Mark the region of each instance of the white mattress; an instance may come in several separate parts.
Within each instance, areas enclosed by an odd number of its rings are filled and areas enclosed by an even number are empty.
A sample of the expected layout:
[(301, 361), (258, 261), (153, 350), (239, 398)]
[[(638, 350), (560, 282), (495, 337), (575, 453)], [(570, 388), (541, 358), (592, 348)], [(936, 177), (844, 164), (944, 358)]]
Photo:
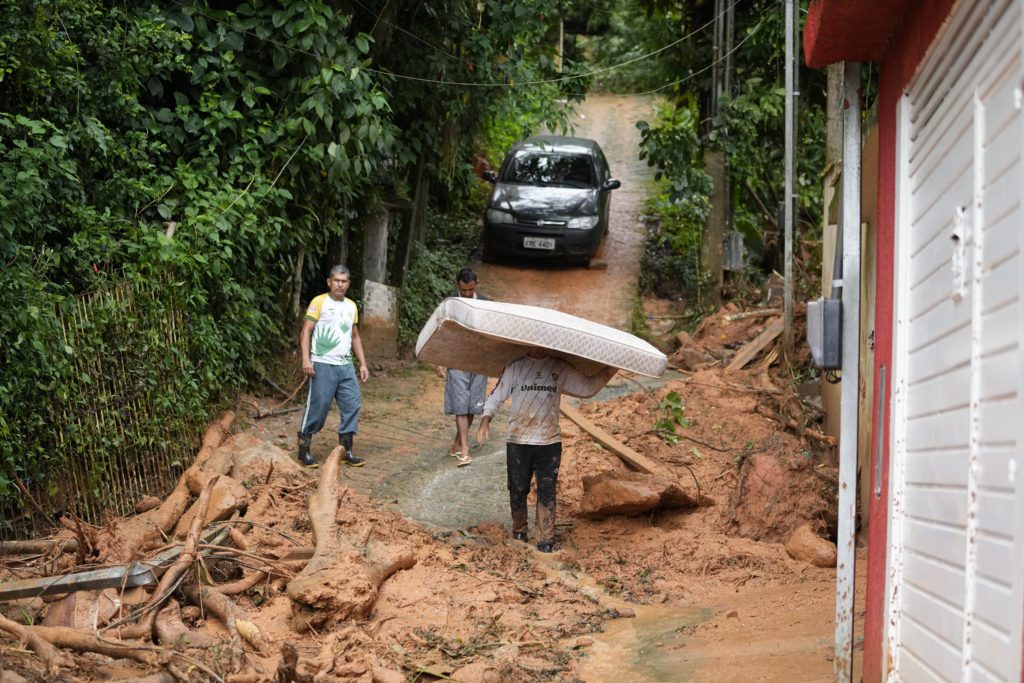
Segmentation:
[(563, 358), (588, 375), (608, 366), (652, 377), (662, 376), (668, 358), (649, 343), (629, 333), (555, 310), (531, 306), (467, 298), (451, 297), (439, 304), (419, 334), (416, 347), (416, 357), (423, 362), (498, 377), (508, 361), (524, 354), (529, 346), (542, 347)]

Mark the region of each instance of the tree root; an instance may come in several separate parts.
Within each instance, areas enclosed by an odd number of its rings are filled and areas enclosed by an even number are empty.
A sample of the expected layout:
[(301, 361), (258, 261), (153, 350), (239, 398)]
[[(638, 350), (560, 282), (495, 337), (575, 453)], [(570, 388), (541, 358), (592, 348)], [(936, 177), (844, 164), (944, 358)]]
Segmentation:
[(162, 544), (167, 536), (184, 513), (192, 496), (187, 484), (190, 473), (204, 468), (206, 463), (228, 435), (235, 418), (235, 413), (228, 411), (209, 427), (204, 435), (202, 445), (191, 467), (183, 474), (175, 488), (158, 507), (128, 520), (117, 530), (116, 543), (111, 541), (99, 548), (101, 562), (119, 564), (132, 559), (135, 554), (147, 551)]
[(55, 676), (59, 671), (60, 664), (66, 664), (64, 657), (50, 642), (23, 626), (0, 615), (0, 630), (14, 636), (24, 643), (42, 659), (47, 672), (51, 676)]
[(120, 630), (120, 636), (127, 638), (138, 638), (149, 637), (156, 642), (155, 625), (158, 608), (171, 594), (178, 581), (193, 563), (197, 555), (200, 535), (206, 512), (216, 479), (210, 480), (200, 495), (197, 504), (197, 513), (193, 520), (182, 552), (174, 563), (164, 574), (150, 599), (142, 610), (144, 615), (141, 621), (134, 625)]
[(218, 618), (227, 628), (232, 640), (232, 664), (236, 672), (240, 671), (242, 654), (241, 639), (249, 643), (258, 653), (263, 654), (265, 650), (265, 644), (259, 630), (242, 609), (233, 603), (231, 599), (213, 587), (192, 585), (183, 589), (189, 602), (203, 608)]

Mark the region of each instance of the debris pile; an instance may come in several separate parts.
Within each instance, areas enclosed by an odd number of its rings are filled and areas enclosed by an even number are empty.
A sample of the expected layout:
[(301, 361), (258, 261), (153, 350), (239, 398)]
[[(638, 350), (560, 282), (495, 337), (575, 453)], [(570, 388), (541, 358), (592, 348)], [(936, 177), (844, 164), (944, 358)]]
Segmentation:
[[(798, 398), (790, 380), (773, 370), (780, 361), (775, 318), (724, 309), (704, 322), (686, 345), (713, 360), (655, 389), (643, 387), (609, 401), (566, 406), (557, 527), (560, 550), (552, 569), (527, 545), (510, 540), (506, 525), (489, 520), (469, 529), (430, 532), (347, 486), (338, 470), (339, 451), (333, 451), (319, 471), (304, 470), (282, 449), (245, 431), (231, 435), (233, 415), (227, 414), (210, 427), (194, 462), (168, 497), (140, 500), (137, 515), (93, 526), (71, 517), (51, 539), (0, 545), (0, 664), (4, 679), (59, 677), (63, 680), (386, 681), (442, 679), (524, 681), (576, 678), (579, 661), (606, 620), (629, 615), (620, 600), (706, 605), (710, 595), (734, 593), (739, 586), (793, 585), (827, 569), (827, 536), (834, 516), (835, 480), (819, 455), (829, 446), (813, 429), (816, 411)], [(802, 544), (817, 554), (784, 545), (802, 525)], [(590, 576), (606, 591), (593, 591)]]

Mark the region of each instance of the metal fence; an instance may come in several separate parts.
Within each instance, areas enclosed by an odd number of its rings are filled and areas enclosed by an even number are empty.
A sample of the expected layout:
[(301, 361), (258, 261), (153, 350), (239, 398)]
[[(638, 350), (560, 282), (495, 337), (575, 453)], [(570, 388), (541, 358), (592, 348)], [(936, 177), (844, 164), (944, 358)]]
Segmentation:
[(190, 414), (185, 396), (175, 395), (173, 377), (187, 376), (190, 365), (185, 320), (182, 310), (160, 297), (158, 285), (121, 284), (73, 299), (55, 312), (63, 330), (65, 346), (73, 359), (73, 369), (64, 385), (54, 389), (54, 399), (48, 407), (52, 419), (50, 432), (43, 437), (49, 446), (42, 480), (16, 481), (22, 497), (0, 506), (5, 523), (0, 528), (0, 538), (30, 538), (48, 533), (63, 513), (70, 513), (92, 524), (102, 523), (106, 514), (122, 515), (132, 511), (136, 502), (144, 495), (166, 496), (193, 458), (199, 441), (200, 421)]

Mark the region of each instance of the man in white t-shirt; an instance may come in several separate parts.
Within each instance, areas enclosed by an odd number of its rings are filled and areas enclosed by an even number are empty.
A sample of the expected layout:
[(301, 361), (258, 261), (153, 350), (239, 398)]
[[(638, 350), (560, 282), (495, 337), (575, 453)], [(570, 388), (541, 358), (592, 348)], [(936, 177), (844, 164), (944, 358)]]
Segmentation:
[(583, 397), (595, 395), (618, 371), (611, 366), (591, 376), (584, 375), (563, 359), (551, 356), (546, 349), (533, 347), (526, 354), (509, 362), (485, 404), (478, 432), (478, 441), (481, 445), (489, 439), (489, 424), (501, 404), (508, 398), (512, 398), (506, 457), (513, 539), (527, 541), (528, 523), (527, 499), (532, 477), (536, 474), (537, 487), (536, 530), (538, 538), (537, 549), (543, 552), (553, 552), (557, 481), (562, 449), (559, 421), (561, 392)]
[[(364, 460), (352, 454), (353, 438), (357, 430), (361, 403), (359, 380), (366, 383), (369, 374), (358, 329), (358, 311), (354, 302), (345, 296), (350, 286), (350, 272), (345, 266), (337, 265), (332, 268), (327, 279), (328, 292), (314, 298), (307, 309), (300, 339), (300, 348), (303, 372), (310, 377), (309, 392), (298, 435), (298, 460), (307, 467), (317, 467), (318, 463), (310, 453), (311, 437), (321, 430), (333, 401), (337, 401), (341, 417), (338, 429), (339, 442), (346, 450), (342, 461), (351, 466), (363, 466)], [(353, 353), (359, 364), (358, 381), (353, 361)]]

